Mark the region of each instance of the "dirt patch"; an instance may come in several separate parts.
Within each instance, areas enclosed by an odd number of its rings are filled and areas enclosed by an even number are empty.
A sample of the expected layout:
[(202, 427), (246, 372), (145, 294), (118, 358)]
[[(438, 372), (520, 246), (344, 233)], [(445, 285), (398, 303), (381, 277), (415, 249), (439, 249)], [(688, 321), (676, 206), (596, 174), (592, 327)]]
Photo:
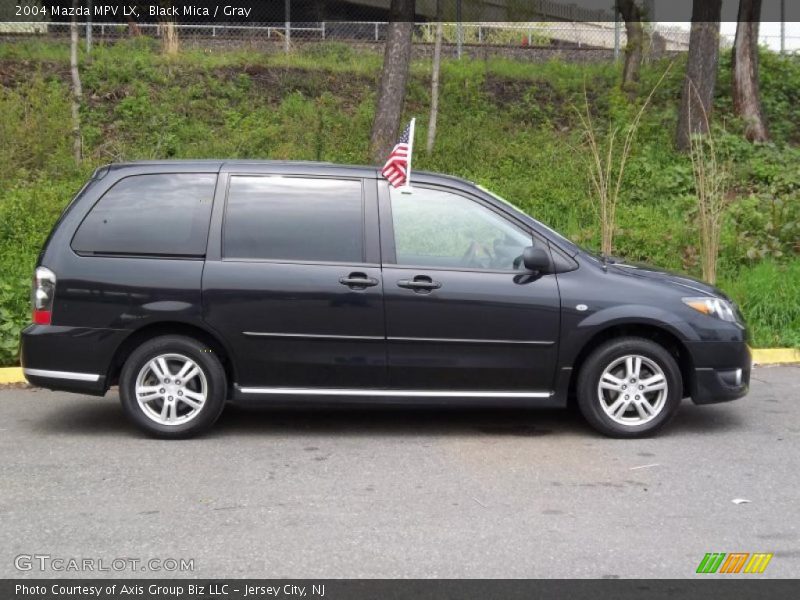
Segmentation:
[[(576, 118), (574, 107), (583, 108), (583, 96), (568, 93), (556, 88), (549, 81), (505, 78), (488, 73), (484, 82), (484, 90), (491, 103), (500, 108), (516, 111), (524, 122), (548, 122), (558, 130), (566, 130), (572, 127)], [(586, 92), (590, 111), (593, 117), (600, 117), (607, 109), (607, 101), (596, 91), (592, 88), (588, 82)]]
[(68, 65), (57, 62), (5, 59), (0, 61), (0, 86), (7, 87), (15, 87), (23, 83), (30, 81), (34, 73), (40, 73), (46, 78), (55, 78), (65, 82), (69, 81), (70, 74)]
[(225, 81), (232, 81), (244, 75), (253, 82), (254, 91), (271, 103), (279, 104), (289, 94), (298, 92), (307, 97), (319, 97), (326, 92), (341, 101), (345, 109), (356, 107), (375, 86), (375, 80), (366, 76), (320, 70), (312, 70), (300, 68), (280, 67), (257, 65), (245, 65), (234, 67), (225, 67), (214, 70), (213, 75)]
[(484, 88), (487, 95), (497, 106), (503, 108), (524, 102), (529, 92), (538, 88), (548, 88), (552, 90), (551, 86), (545, 83), (519, 79), (502, 78), (492, 74), (488, 74), (485, 79)]

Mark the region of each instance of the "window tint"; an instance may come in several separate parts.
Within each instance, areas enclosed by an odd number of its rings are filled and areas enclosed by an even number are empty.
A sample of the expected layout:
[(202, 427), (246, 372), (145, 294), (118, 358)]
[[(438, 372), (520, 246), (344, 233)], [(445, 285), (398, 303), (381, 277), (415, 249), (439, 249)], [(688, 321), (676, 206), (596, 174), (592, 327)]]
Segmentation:
[(95, 205), (83, 221), (73, 239), (72, 248), (78, 252), (143, 255), (205, 255), (211, 209), (216, 181), (216, 174), (153, 174), (127, 177), (115, 184)]
[(416, 187), (410, 195), (391, 188), (392, 215), (394, 228), (396, 256), (398, 265), (450, 268), (472, 268), (498, 270), (523, 270), (520, 258), (524, 248), (532, 245), (532, 237), (495, 212), (468, 198), (450, 192)]
[(223, 232), (223, 253), (226, 258), (274, 259), (363, 263), (363, 241), (362, 186), (360, 181), (282, 177), (233, 176), (230, 183)]

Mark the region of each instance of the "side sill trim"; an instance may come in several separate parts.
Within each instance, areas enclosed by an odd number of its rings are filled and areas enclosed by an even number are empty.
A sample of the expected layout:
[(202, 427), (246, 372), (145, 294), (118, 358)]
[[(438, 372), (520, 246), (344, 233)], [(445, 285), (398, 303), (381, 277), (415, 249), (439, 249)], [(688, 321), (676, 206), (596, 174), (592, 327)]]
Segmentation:
[(554, 394), (550, 392), (510, 392), (439, 390), (403, 390), (369, 389), (317, 388), (268, 387), (240, 387), (239, 391), (244, 394), (298, 395), (349, 396), (402, 397), (450, 397), (454, 398), (465, 397), (490, 398), (549, 398)]
[(82, 381), (97, 382), (100, 378), (100, 374), (94, 374), (74, 372), (24, 368), (23, 373), (30, 376)]

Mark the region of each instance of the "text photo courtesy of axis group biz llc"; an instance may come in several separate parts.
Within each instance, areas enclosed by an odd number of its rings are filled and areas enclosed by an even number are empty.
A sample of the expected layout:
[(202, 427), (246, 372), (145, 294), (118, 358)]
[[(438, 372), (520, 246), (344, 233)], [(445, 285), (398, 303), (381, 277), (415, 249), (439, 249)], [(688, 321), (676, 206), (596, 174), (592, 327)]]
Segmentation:
[(783, 0), (0, 0), (0, 598), (11, 600), (413, 599), (645, 598), (797, 598), (800, 585), (800, 3)]

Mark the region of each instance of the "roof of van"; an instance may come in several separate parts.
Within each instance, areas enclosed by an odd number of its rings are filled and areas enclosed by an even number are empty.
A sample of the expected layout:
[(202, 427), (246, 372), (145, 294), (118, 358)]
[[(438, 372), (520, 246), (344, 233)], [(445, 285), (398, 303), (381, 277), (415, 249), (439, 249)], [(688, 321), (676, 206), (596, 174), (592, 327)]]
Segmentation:
[[(161, 160), (151, 160), (131, 161), (108, 164), (101, 168), (113, 169), (138, 168), (149, 166), (159, 167), (180, 166), (186, 168), (206, 168), (217, 170), (239, 166), (246, 167), (268, 166), (283, 167), (317, 167), (323, 170), (349, 171), (354, 175), (365, 177), (379, 177), (379, 167), (373, 166), (340, 164), (321, 161), (278, 160), (238, 159), (163, 159)], [(425, 179), (444, 179), (462, 184), (475, 185), (468, 181), (455, 176), (432, 172), (414, 170), (411, 178), (421, 176)]]

